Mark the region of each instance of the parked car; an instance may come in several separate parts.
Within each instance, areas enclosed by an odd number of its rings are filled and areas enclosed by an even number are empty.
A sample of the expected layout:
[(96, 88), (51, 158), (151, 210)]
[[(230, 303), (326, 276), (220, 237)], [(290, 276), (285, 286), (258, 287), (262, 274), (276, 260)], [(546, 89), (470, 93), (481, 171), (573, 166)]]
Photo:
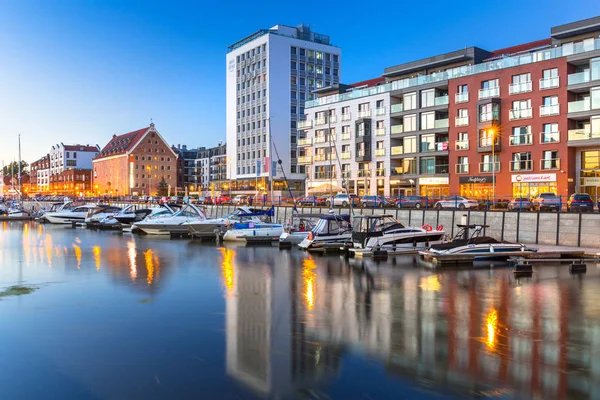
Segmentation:
[(212, 204), (212, 200), (210, 196), (199, 196), (197, 200), (197, 204), (205, 205), (209, 205)]
[(346, 207), (350, 205), (357, 206), (360, 204), (360, 199), (357, 195), (338, 194), (333, 197), (332, 201), (329, 197), (326, 201), (326, 205), (329, 206), (333, 205), (334, 207), (338, 206), (339, 207)]
[(475, 200), (468, 199), (464, 197), (460, 196), (449, 196), (442, 199), (435, 203), (435, 208), (439, 210), (445, 208), (457, 208), (461, 210), (468, 209), (475, 209), (479, 208), (479, 202)]
[(249, 196), (247, 195), (236, 195), (232, 200), (232, 204), (237, 205), (243, 205), (248, 204), (249, 198)]
[(301, 197), (296, 200), (296, 205), (299, 206), (308, 206), (319, 205), (319, 197), (315, 196), (307, 196), (305, 197)]
[(549, 192), (539, 193), (532, 200), (533, 210), (542, 211), (547, 210), (551, 211), (552, 210), (560, 211), (562, 205), (561, 200), (555, 193)]
[(570, 196), (567, 202), (567, 211), (584, 212), (594, 212), (594, 203), (589, 194), (583, 193), (575, 193)]
[(213, 203), (213, 204), (218, 205), (224, 204), (222, 205), (232, 204), (232, 199), (229, 197), (225, 195), (221, 195), (219, 196), (214, 198)]
[(382, 196), (368, 195), (370, 196), (364, 196), (360, 199), (362, 208), (371, 207), (377, 207), (381, 208), (388, 207), (396, 207), (395, 203), (386, 199)]
[(430, 206), (435, 203), (428, 200), (425, 196), (415, 195), (410, 195), (408, 196), (402, 196), (396, 200), (396, 206), (399, 208), (416, 208), (414, 209), (426, 208)]
[(508, 204), (507, 208), (509, 211), (524, 210), (531, 211), (532, 209), (532, 203), (530, 199), (528, 198), (522, 197), (518, 197), (510, 200)]

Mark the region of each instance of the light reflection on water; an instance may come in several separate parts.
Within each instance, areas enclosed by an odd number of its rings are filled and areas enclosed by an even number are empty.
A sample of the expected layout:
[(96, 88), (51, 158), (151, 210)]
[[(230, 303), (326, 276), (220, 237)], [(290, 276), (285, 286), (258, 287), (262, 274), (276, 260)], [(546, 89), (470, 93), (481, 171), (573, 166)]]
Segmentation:
[(61, 398), (189, 398), (201, 393), (207, 398), (308, 398), (368, 398), (436, 398), (447, 396), (513, 398), (595, 398), (600, 391), (600, 274), (596, 266), (588, 264), (588, 274), (581, 276), (570, 275), (566, 266), (536, 268), (533, 277), (518, 280), (506, 269), (431, 272), (415, 257), (400, 257), (381, 262), (336, 257), (314, 257), (302, 252), (263, 248), (223, 247), (184, 240), (169, 240), (10, 222), (0, 234), (0, 288), (18, 283), (38, 285), (40, 290), (27, 296), (0, 299), (0, 320), (7, 321), (0, 333), (6, 357), (0, 357), (0, 385), (6, 398), (40, 398), (50, 386)]

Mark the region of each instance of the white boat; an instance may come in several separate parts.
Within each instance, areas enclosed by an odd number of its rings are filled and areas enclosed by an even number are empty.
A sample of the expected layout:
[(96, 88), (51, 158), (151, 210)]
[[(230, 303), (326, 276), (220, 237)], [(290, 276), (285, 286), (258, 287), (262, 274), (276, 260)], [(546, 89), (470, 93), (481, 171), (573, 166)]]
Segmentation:
[(84, 221), (86, 224), (91, 225), (99, 224), (103, 220), (108, 217), (113, 216), (117, 214), (122, 210), (120, 207), (105, 205), (99, 205), (94, 208), (89, 210), (88, 214)]
[(9, 219), (13, 218), (18, 219), (30, 216), (29, 212), (25, 211), (20, 207), (15, 204), (14, 204), (6, 210), (6, 214)]
[(359, 252), (386, 251), (396, 253), (401, 253), (416, 252), (420, 249), (424, 249), (429, 247), (433, 244), (442, 243), (446, 237), (446, 233), (441, 226), (436, 229), (426, 224), (422, 227), (415, 227), (405, 226), (390, 215), (363, 215), (354, 217), (354, 229), (352, 235), (352, 243), (353, 247), (348, 250), (355, 253)]
[(214, 218), (201, 221), (193, 221), (185, 223), (188, 228), (191, 235), (195, 237), (204, 238), (215, 238), (218, 233), (222, 234), (226, 232), (228, 226), (242, 221), (258, 223), (262, 222), (258, 215), (252, 215), (255, 213), (260, 213), (260, 210), (254, 210), (247, 207), (239, 207), (237, 210), (230, 214), (220, 218)]
[(248, 243), (255, 242), (278, 241), (283, 231), (283, 225), (263, 222), (256, 223), (252, 222), (239, 222), (233, 224), (226, 232), (223, 236), (223, 241), (244, 242)]
[(324, 251), (328, 249), (333, 249), (338, 250), (346, 244), (351, 242), (352, 238), (352, 226), (350, 223), (350, 216), (346, 214), (342, 215), (330, 214), (321, 216), (314, 228), (308, 233), (307, 237), (298, 244), (298, 247), (303, 250), (314, 251)]
[(137, 228), (146, 233), (152, 235), (158, 235), (187, 234), (189, 230), (188, 226), (183, 224), (189, 222), (207, 220), (204, 214), (199, 208), (192, 204), (188, 204), (179, 211), (171, 215), (148, 217), (141, 221), (134, 224), (131, 228)]
[(83, 223), (88, 214), (89, 211), (97, 207), (97, 204), (88, 204), (86, 205), (78, 206), (71, 209), (63, 210), (51, 213), (44, 214), (44, 218), (49, 222), (55, 224), (70, 224), (76, 222)]
[(53, 203), (50, 207), (49, 209), (41, 209), (37, 212), (38, 220), (41, 222), (45, 222), (46, 220), (45, 216), (48, 214), (55, 213), (59, 211), (65, 211), (70, 209), (73, 208), (73, 202), (71, 201), (64, 201), (66, 202), (58, 203)]
[(301, 214), (292, 217), (284, 227), (284, 231), (279, 238), (279, 246), (283, 248), (284, 247), (290, 248), (294, 245), (300, 244), (303, 240), (307, 238), (310, 232), (317, 224), (323, 214)]

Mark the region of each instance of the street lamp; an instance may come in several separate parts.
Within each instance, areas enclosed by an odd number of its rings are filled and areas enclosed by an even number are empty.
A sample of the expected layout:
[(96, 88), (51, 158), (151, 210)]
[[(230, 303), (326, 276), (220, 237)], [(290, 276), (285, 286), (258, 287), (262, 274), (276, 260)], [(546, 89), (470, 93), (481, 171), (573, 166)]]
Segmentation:
[(495, 202), (495, 170), (495, 163), (496, 165), (495, 158), (495, 137), (496, 131), (492, 128), (491, 127), (488, 131), (488, 135), (491, 136), (492, 142), (492, 206), (494, 206)]

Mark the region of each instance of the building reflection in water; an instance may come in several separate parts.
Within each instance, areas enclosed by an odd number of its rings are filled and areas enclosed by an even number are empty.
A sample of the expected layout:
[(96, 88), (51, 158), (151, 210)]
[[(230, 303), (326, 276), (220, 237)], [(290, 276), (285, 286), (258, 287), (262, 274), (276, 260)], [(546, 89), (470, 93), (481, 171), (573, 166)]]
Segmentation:
[(93, 253), (95, 262), (96, 270), (99, 271), (101, 267), (101, 248), (98, 246), (93, 246)]
[(135, 281), (137, 277), (137, 261), (136, 263), (137, 252), (135, 244), (135, 240), (132, 239), (127, 242), (127, 247), (128, 251), (127, 252), (129, 264), (129, 268), (131, 280)]
[[(301, 272), (288, 258), (290, 253), (279, 253), (265, 248), (244, 248), (235, 251), (230, 258), (224, 256), (223, 264), (223, 271), (233, 270), (233, 295), (226, 297), (226, 308), (227, 372), (231, 377), (264, 395), (274, 397), (292, 395), (314, 387), (317, 382), (325, 380), (338, 370), (340, 351), (333, 346), (310, 340), (306, 334), (303, 312), (305, 306), (310, 309), (310, 302), (315, 300), (314, 295), (306, 295), (315, 288), (313, 279), (317, 276), (314, 263), (304, 263)], [(307, 267), (313, 275), (306, 277)]]
[(235, 256), (235, 249), (219, 248), (222, 256), (222, 263), (221, 267), (222, 271), (223, 286), (224, 286), (227, 292), (227, 296), (230, 296), (232, 293), (234, 285), (234, 280), (235, 272), (233, 264), (233, 260)]

